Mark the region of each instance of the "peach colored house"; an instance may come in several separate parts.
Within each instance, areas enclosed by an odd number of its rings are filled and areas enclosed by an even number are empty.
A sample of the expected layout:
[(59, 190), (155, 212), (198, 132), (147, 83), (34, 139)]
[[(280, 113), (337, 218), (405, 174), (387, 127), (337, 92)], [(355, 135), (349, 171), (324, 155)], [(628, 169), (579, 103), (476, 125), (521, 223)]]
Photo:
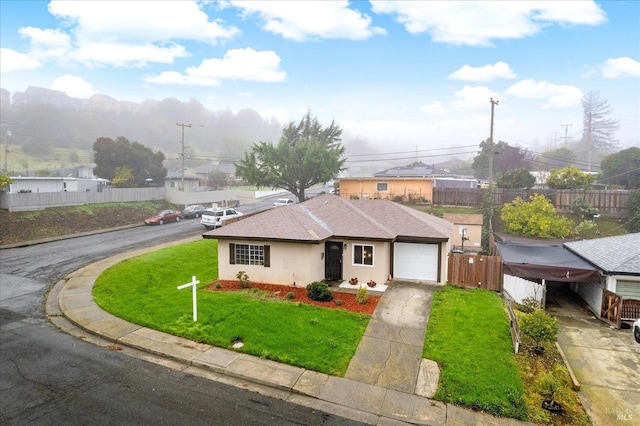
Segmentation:
[(461, 249), (463, 245), (462, 242), (463, 235), (468, 239), (464, 241), (464, 251), (482, 251), (482, 232), (483, 218), (482, 214), (463, 214), (445, 213), (442, 218), (454, 224), (453, 225), (451, 240), (452, 249)]
[(399, 201), (428, 202), (433, 201), (433, 187), (469, 187), (474, 188), (478, 184), (475, 179), (458, 178), (453, 174), (445, 170), (420, 162), (406, 166), (396, 167), (378, 172), (371, 177), (353, 177), (340, 179), (340, 197), (347, 199), (386, 199)]
[(219, 279), (235, 281), (238, 271), (245, 271), (251, 281), (285, 285), (305, 286), (311, 282), (325, 280), (347, 280), (357, 277), (361, 283), (371, 280), (384, 284), (389, 277), (435, 283), (445, 283), (447, 275), (447, 260), (452, 224), (445, 220), (387, 200), (345, 200), (338, 196), (328, 194), (309, 199), (303, 203), (279, 207), (251, 216), (206, 233), (202, 237), (218, 240), (218, 261)]

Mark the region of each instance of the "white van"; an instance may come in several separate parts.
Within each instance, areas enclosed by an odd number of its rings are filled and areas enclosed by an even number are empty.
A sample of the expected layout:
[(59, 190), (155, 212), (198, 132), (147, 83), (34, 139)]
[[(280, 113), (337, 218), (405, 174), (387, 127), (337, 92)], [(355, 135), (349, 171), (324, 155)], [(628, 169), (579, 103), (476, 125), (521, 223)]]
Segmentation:
[(216, 209), (207, 209), (201, 212), (201, 223), (205, 228), (209, 229), (213, 229), (222, 226), (226, 220), (233, 218), (238, 217), (243, 215), (243, 213), (239, 212), (234, 209), (230, 208), (220, 208)]

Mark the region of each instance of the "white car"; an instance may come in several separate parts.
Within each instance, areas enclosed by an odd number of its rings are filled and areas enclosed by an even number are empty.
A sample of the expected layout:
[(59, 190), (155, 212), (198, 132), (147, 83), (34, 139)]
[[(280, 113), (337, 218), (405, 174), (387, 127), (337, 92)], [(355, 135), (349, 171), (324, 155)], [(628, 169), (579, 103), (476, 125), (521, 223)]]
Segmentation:
[(201, 223), (205, 228), (209, 229), (213, 229), (222, 226), (224, 222), (230, 219), (238, 217), (244, 214), (231, 208), (219, 208), (217, 209), (207, 209), (201, 212)]
[(295, 201), (294, 201), (290, 199), (280, 198), (282, 199), (278, 199), (273, 203), (273, 207), (283, 206), (286, 205), (295, 204)]
[(633, 324), (633, 332), (636, 342), (640, 343), (640, 319), (637, 319)]

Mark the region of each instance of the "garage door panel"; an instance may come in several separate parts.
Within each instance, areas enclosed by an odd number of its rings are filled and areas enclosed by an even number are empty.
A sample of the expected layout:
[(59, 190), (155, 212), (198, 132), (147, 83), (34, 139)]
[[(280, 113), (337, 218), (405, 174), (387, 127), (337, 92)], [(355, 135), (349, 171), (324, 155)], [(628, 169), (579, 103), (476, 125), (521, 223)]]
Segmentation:
[(394, 278), (399, 279), (408, 279), (430, 281), (438, 281), (438, 244), (394, 243)]

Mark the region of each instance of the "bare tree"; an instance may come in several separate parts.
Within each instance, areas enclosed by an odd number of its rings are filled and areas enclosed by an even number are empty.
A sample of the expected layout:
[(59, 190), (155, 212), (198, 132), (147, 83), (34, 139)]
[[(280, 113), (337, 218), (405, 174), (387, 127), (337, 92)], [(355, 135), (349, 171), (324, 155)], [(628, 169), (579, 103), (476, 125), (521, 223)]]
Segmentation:
[(611, 153), (617, 149), (618, 141), (615, 137), (615, 133), (619, 128), (619, 121), (608, 118), (612, 111), (606, 99), (600, 97), (599, 91), (589, 91), (582, 99), (582, 103), (584, 115), (583, 120), (583, 132), (582, 141), (588, 150), (588, 159), (589, 171), (591, 170), (592, 156), (592, 152), (603, 153)]

